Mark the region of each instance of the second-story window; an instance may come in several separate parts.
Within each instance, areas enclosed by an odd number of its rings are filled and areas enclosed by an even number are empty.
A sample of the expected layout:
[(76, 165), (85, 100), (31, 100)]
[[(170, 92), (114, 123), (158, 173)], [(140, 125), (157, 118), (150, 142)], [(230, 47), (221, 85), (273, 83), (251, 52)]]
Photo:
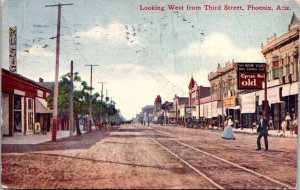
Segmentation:
[(273, 79), (279, 79), (279, 61), (274, 61), (273, 64)]

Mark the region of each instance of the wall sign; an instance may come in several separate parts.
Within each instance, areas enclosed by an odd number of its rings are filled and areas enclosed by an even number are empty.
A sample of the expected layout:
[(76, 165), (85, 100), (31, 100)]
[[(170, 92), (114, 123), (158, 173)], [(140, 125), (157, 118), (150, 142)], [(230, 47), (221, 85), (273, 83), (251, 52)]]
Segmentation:
[(12, 72), (17, 72), (17, 41), (17, 29), (16, 27), (13, 27), (9, 28), (9, 70)]
[(14, 89), (14, 94), (22, 96), (25, 96), (25, 92), (17, 89)]

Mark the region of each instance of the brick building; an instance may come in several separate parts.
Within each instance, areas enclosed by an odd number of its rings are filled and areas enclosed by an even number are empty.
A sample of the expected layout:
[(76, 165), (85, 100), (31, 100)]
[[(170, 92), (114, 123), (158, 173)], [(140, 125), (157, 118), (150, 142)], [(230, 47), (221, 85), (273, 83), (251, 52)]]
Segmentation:
[(269, 105), (271, 109), (270, 114), (273, 118), (275, 125), (280, 126), (281, 121), (283, 120), (287, 112), (298, 115), (298, 75), (299, 41), (299, 21), (297, 17), (293, 14), (289, 25), (288, 30), (284, 35), (278, 36), (275, 34), (267, 39), (267, 42), (264, 46), (263, 43), (261, 51), (264, 56), (266, 60), (267, 65), (268, 97)]

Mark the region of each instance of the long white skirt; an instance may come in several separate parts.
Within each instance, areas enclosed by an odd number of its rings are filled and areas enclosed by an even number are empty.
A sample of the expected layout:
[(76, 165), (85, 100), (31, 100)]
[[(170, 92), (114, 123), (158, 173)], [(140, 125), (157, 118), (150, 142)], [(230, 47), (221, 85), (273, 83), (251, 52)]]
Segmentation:
[(228, 128), (227, 126), (223, 132), (222, 137), (224, 139), (233, 139), (234, 140), (235, 139), (234, 134), (232, 128), (232, 126), (228, 126)]

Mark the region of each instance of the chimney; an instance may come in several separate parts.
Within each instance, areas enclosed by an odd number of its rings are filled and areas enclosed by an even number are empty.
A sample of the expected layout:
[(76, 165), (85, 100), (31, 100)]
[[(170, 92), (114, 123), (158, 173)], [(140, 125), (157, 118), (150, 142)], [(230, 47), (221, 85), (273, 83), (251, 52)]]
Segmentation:
[(39, 78), (39, 82), (42, 83), (44, 82), (43, 78)]

